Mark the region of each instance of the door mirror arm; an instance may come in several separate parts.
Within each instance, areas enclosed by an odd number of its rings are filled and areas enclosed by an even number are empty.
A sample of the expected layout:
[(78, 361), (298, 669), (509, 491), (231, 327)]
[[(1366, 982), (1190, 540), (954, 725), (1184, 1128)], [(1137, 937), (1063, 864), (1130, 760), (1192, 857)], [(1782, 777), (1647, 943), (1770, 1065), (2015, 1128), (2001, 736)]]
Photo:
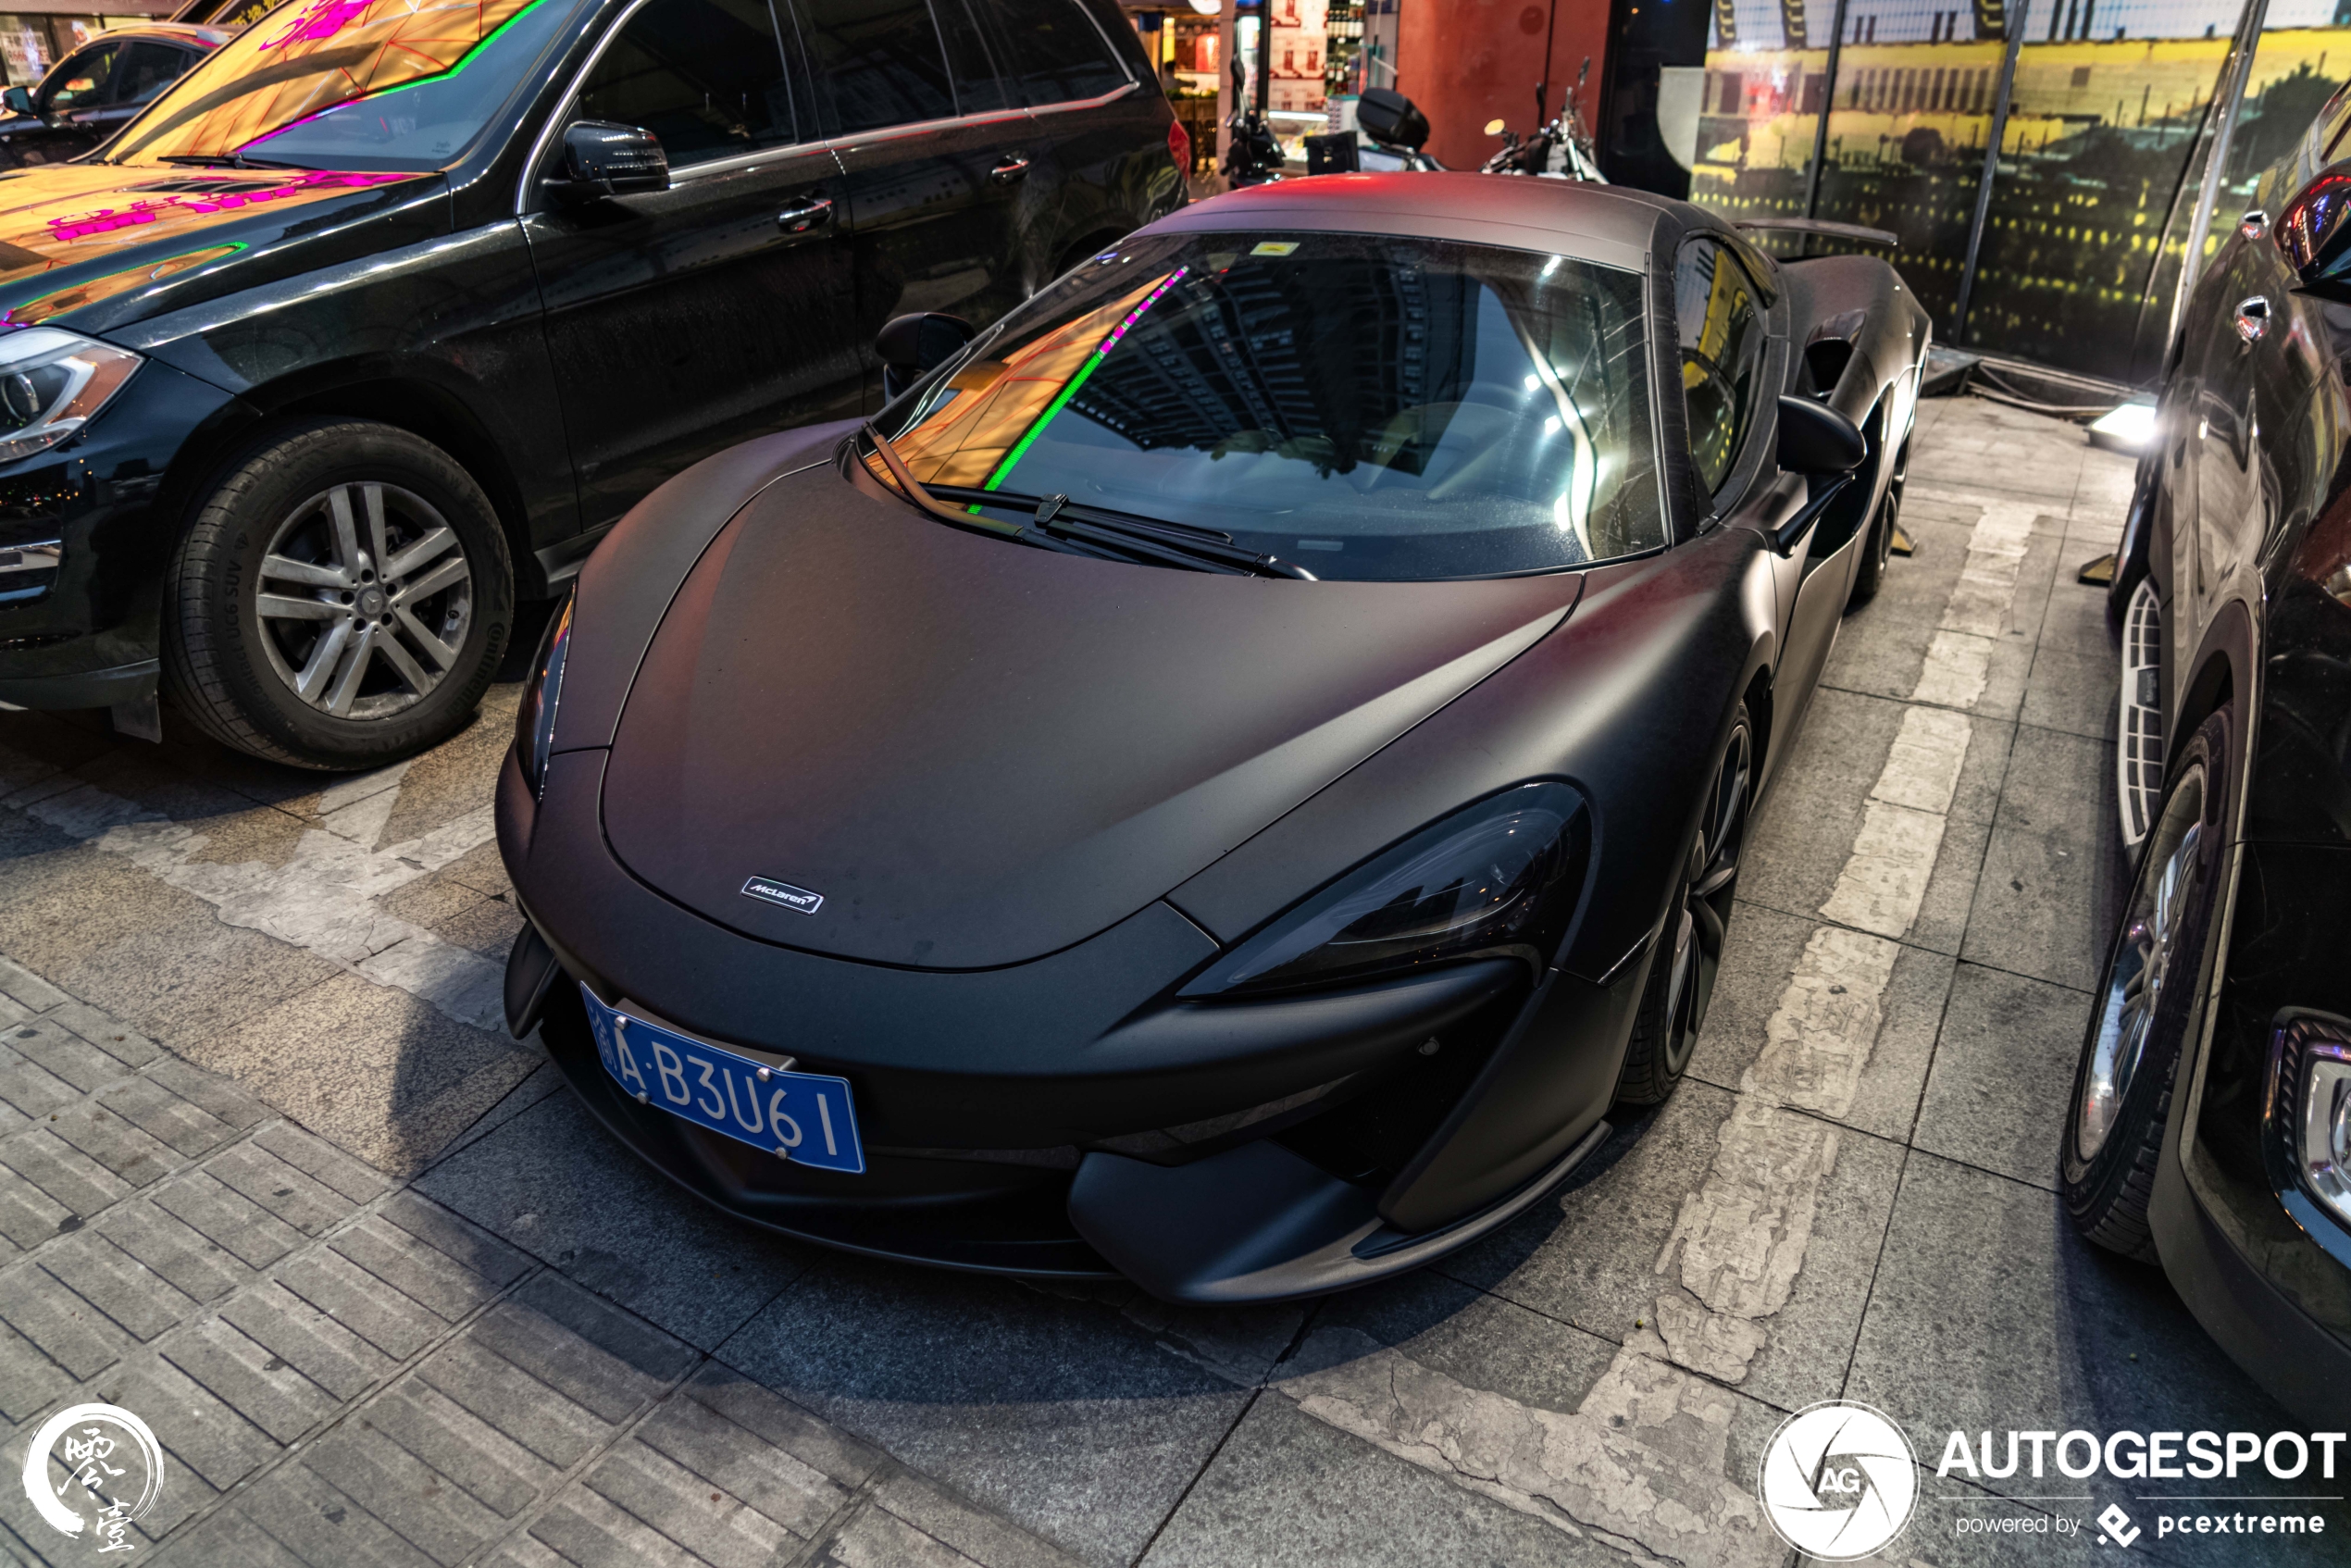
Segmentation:
[(541, 189), (552, 201), (567, 205), (578, 205), (623, 195), (664, 192), (672, 185), (666, 157), (657, 137), (644, 129), (612, 121), (582, 120), (570, 124), (564, 132), (558, 172), (541, 180)]

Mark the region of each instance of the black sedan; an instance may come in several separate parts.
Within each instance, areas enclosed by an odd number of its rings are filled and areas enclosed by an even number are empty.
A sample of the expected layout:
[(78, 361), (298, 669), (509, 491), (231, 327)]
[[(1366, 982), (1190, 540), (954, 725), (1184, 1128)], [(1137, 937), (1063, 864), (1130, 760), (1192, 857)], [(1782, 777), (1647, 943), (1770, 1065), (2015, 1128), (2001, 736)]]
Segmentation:
[(2121, 826), (2140, 855), (2079, 1068), (2059, 1167), (2071, 1212), (2093, 1241), (2163, 1266), (2188, 1306), (2231, 1354), (2287, 1407), (2332, 1426), (2351, 1404), (2351, 164), (2326, 161), (2351, 126), (2351, 92), (2332, 102), (2296, 151), (2273, 169), (2192, 295), (2139, 475), (2112, 602), (2125, 633), (2119, 749)]
[(1776, 264), (1695, 207), (1602, 187), (1468, 175), (1339, 176), (1247, 191), (1181, 211), (1099, 253), (979, 337), (942, 316), (893, 321), (881, 353), (908, 384), (873, 421), (778, 434), (706, 460), (646, 498), (591, 560), (542, 653), (496, 799), (500, 845), (529, 922), (508, 964), (509, 1024), (534, 1027), (595, 1114), (645, 1160), (708, 1201), (777, 1230), (871, 1253), (976, 1269), (1080, 1277), (1119, 1272), (1167, 1299), (1244, 1301), (1334, 1289), (1416, 1265), (1505, 1223), (1557, 1183), (1605, 1137), (1611, 1103), (1655, 1103), (1675, 1088), (1706, 1014), (1749, 818), (1799, 723), (1842, 614), (1880, 566), (1929, 328), (1890, 268), (1859, 256)]

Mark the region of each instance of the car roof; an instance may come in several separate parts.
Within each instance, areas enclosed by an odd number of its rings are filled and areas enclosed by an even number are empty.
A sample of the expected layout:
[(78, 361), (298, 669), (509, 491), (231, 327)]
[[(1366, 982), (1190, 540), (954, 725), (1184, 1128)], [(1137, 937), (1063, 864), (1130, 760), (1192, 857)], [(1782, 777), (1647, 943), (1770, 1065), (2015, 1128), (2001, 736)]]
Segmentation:
[(1302, 229), (1406, 234), (1549, 252), (1620, 267), (1643, 268), (1651, 253), (1670, 254), (1686, 230), (1721, 230), (1720, 222), (1688, 204), (1623, 188), (1559, 180), (1462, 172), (1319, 175), (1238, 190), (1186, 206), (1141, 230), (1151, 234), (1238, 230)]
[(106, 29), (91, 40), (151, 37), (194, 44), (206, 49), (216, 48), (234, 35), (234, 31), (207, 26), (160, 21), (129, 24)]

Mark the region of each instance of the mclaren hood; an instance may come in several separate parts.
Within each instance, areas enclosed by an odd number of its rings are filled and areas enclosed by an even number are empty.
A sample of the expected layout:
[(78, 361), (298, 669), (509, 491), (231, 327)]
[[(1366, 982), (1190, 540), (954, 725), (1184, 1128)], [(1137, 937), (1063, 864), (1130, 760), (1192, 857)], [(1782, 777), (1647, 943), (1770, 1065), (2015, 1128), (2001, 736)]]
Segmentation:
[(791, 947), (902, 966), (977, 968), (1016, 964), (1076, 943), (1138, 910), (1262, 828), (1534, 644), (1565, 617), (1581, 589), (1576, 575), (1437, 584), (1299, 583), (1101, 562), (964, 532), (852, 489), (828, 465), (773, 485), (721, 531), (684, 582), (647, 650), (615, 734), (603, 805), (608, 841), (635, 876), (717, 923)]

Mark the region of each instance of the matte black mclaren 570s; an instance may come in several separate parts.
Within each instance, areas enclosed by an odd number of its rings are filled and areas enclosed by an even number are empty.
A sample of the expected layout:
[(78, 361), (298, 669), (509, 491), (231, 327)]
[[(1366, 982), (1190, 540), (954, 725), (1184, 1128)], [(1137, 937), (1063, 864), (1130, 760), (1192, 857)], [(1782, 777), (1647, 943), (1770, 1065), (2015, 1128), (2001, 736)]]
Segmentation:
[(776, 434), (703, 462), (645, 499), (592, 557), (546, 643), (498, 790), (498, 838), (529, 923), (508, 965), (509, 1023), (542, 1037), (585, 1101), (623, 1141), (690, 1191), (777, 1231), (880, 1255), (1036, 1276), (1125, 1276), (1168, 1299), (1238, 1301), (1329, 1290), (1418, 1265), (1523, 1212), (1602, 1140), (1611, 1102), (1653, 1103), (1675, 1087), (1706, 1013), (1749, 819), (1804, 711), (1842, 614), (1882, 568), (1929, 324), (1891, 268), (1859, 256), (1777, 264), (1690, 205), (1602, 187), (1470, 175), (1368, 176), (1290, 181), (1189, 206), (1095, 256), (978, 336), (937, 316), (891, 323), (882, 355), (912, 379), (875, 420)]

